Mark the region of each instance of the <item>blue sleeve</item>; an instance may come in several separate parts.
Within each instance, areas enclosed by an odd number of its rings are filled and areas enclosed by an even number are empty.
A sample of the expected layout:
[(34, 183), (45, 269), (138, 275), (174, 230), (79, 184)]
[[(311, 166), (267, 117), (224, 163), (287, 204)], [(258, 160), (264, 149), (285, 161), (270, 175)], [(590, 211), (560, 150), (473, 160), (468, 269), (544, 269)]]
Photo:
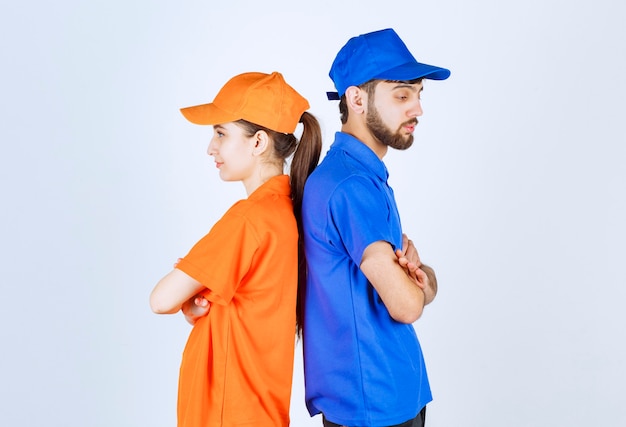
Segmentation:
[(329, 205), (330, 220), (345, 250), (356, 265), (360, 265), (364, 250), (372, 243), (379, 241), (387, 241), (394, 247), (393, 242), (395, 241), (391, 224), (391, 211), (385, 192), (377, 183), (366, 177), (354, 175), (341, 183), (335, 190), (330, 198)]

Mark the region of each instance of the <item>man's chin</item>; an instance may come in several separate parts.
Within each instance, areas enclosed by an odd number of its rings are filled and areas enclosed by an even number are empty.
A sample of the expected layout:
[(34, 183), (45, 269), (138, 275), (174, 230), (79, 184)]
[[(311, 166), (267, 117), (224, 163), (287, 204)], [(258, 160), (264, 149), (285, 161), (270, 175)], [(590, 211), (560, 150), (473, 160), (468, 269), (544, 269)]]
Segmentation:
[(406, 150), (411, 147), (414, 141), (414, 139), (413, 135), (409, 135), (409, 136), (403, 139), (395, 139), (388, 144), (386, 144), (392, 148), (399, 150)]

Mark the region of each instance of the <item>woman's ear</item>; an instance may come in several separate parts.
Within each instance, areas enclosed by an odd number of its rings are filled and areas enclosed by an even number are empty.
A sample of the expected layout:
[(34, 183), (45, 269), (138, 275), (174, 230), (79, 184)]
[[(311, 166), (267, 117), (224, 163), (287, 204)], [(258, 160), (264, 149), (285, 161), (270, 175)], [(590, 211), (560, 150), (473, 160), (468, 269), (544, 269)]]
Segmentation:
[(267, 151), (270, 145), (270, 139), (268, 133), (262, 130), (258, 130), (254, 135), (252, 141), (254, 145), (252, 151), (253, 155), (257, 156), (261, 155)]
[(365, 111), (365, 105), (367, 105), (367, 93), (359, 87), (355, 86), (350, 86), (345, 90), (346, 103), (350, 111), (354, 112), (356, 114), (363, 114)]

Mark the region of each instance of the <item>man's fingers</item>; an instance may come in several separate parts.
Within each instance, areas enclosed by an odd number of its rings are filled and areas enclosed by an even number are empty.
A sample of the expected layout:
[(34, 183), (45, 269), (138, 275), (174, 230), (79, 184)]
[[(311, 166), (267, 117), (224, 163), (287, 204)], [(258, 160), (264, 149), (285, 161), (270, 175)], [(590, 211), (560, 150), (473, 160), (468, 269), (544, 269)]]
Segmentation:
[(426, 286), (428, 282), (428, 278), (425, 272), (419, 268), (416, 268), (415, 272), (414, 273), (417, 279), (417, 283), (418, 285), (421, 289), (425, 289)]
[(402, 236), (402, 251), (401, 251), (403, 255), (406, 254), (409, 244), (410, 241), (405, 233), (403, 233)]
[(412, 240), (408, 240), (408, 245), (406, 253), (405, 251), (405, 256), (418, 266), (421, 265), (421, 261), (417, 250), (415, 246), (414, 245)]

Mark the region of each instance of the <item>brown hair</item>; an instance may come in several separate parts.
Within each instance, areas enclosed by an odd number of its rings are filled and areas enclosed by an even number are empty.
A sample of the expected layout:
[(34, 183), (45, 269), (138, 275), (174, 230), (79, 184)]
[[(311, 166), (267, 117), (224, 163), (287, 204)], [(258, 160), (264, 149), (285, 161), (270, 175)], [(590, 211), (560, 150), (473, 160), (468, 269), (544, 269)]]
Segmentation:
[(261, 130), (265, 131), (273, 141), (274, 151), (273, 155), (284, 163), (293, 153), (290, 169), (291, 196), (293, 203), (293, 208), (298, 228), (298, 287), (296, 312), (297, 330), (300, 335), (303, 325), (303, 305), (306, 282), (306, 261), (304, 249), (302, 221), (302, 202), (305, 183), (308, 177), (318, 164), (322, 147), (322, 137), (321, 130), (318, 120), (310, 113), (304, 111), (299, 122), (303, 124), (303, 131), (299, 142), (294, 134), (284, 134), (244, 120), (239, 120), (235, 122), (250, 136)]

